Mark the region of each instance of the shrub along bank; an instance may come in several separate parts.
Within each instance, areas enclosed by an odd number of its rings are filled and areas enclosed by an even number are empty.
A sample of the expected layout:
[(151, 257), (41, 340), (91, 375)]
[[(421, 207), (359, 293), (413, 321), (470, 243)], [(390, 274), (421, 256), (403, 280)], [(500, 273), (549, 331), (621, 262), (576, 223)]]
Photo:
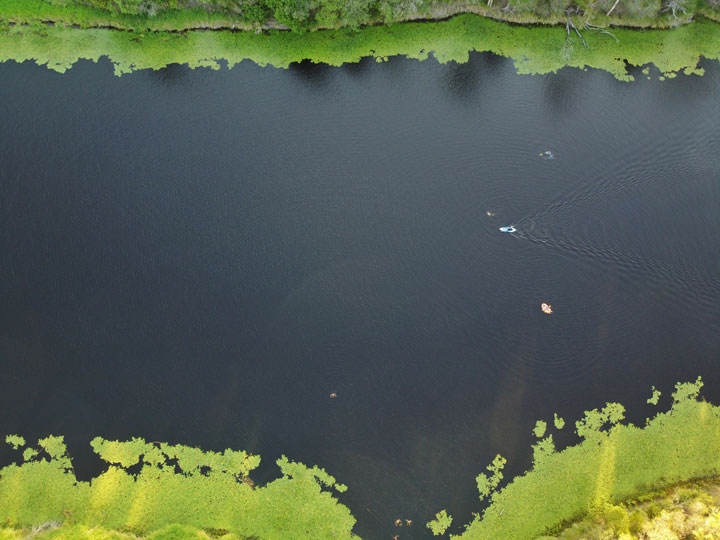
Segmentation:
[(110, 26), (127, 29), (177, 30), (193, 28), (234, 28), (243, 29), (279, 27), (300, 31), (344, 27), (358, 28), (366, 25), (389, 24), (401, 21), (424, 19), (440, 19), (461, 13), (476, 13), (497, 19), (523, 23), (577, 23), (599, 25), (668, 27), (688, 23), (697, 15), (720, 16), (720, 0), (3, 0), (0, 4), (0, 17), (16, 22), (49, 21), (60, 24), (75, 24), (85, 27)]

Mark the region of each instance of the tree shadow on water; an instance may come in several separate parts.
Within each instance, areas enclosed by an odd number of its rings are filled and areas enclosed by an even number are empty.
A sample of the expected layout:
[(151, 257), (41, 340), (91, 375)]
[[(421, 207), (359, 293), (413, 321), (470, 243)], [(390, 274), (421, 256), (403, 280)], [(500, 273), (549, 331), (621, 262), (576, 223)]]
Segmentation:
[(348, 75), (352, 77), (359, 78), (365, 76), (375, 62), (373, 58), (366, 57), (357, 62), (345, 63), (339, 68), (343, 73)]
[(575, 105), (582, 86), (582, 82), (588, 78), (582, 73), (578, 73), (578, 70), (573, 68), (564, 68), (556, 73), (544, 75), (542, 102), (544, 107), (555, 112), (567, 112), (573, 109)]
[(484, 87), (486, 82), (497, 75), (497, 71), (507, 64), (508, 59), (491, 53), (475, 52), (470, 53), (469, 61), (465, 63), (450, 62), (442, 67), (440, 78), (441, 89), (451, 98), (462, 100), (467, 100), (473, 97)]
[(163, 68), (156, 70), (149, 70), (149, 75), (152, 80), (159, 83), (163, 86), (167, 87), (183, 85), (189, 83), (189, 76), (192, 69), (186, 64), (170, 64)]
[(323, 63), (314, 63), (308, 60), (304, 60), (300, 63), (295, 62), (290, 64), (288, 71), (291, 75), (309, 89), (316, 91), (323, 91), (332, 86), (333, 74), (334, 67)]
[[(671, 100), (679, 104), (696, 104), (706, 100), (716, 101), (720, 96), (720, 63), (716, 60), (712, 60), (701, 57), (697, 67), (704, 70), (704, 75), (679, 73), (674, 77), (661, 81), (658, 87), (663, 100)], [(658, 69), (651, 64), (650, 73), (650, 79), (657, 79), (660, 75)], [(648, 76), (640, 72), (637, 79)]]

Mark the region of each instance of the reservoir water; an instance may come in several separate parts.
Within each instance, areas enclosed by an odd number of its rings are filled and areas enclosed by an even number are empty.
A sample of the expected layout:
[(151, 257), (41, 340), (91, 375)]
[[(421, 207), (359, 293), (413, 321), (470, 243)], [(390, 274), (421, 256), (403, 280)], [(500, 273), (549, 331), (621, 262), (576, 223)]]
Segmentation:
[[(706, 398), (720, 401), (720, 65), (705, 62), (706, 74), (663, 81), (636, 71), (637, 82), (623, 84), (604, 72), (566, 69), (548, 76), (517, 76), (510, 59), (474, 53), (467, 65), (396, 59), (334, 68), (306, 63), (282, 70), (244, 63), (230, 70), (191, 70), (179, 65), (114, 78), (109, 62), (82, 62), (63, 76), (29, 63), (0, 65), (0, 421), (2, 432), (27, 436), (65, 435), (80, 477), (89, 478), (99, 467), (87, 443), (96, 435), (119, 440), (134, 436), (213, 449), (247, 449), (264, 457), (256, 482), (274, 478), (279, 455), (324, 467), (350, 488), (341, 498), (359, 520), (355, 531), (365, 539), (427, 538), (424, 523), (444, 507), (456, 518), (453, 533), (480, 508), (474, 478), (499, 452), (509, 459), (507, 474), (519, 473), (529, 467), (535, 420), (558, 413), (569, 421), (560, 442), (572, 442), (571, 424), (586, 410), (617, 400), (628, 406), (630, 420), (641, 421), (655, 409), (645, 403), (652, 384), (662, 390), (665, 407), (674, 382), (704, 377)], [(413, 519), (413, 527), (394, 528), (395, 518)], [(518, 231), (505, 235), (498, 228), (511, 225)]]

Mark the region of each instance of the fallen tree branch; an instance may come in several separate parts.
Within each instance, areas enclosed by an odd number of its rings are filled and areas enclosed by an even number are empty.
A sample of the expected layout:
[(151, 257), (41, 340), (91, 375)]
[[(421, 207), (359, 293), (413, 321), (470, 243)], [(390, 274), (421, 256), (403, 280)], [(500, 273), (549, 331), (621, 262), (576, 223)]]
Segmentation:
[(604, 27), (594, 25), (585, 20), (584, 25), (584, 29), (594, 31), (598, 31), (603, 34), (606, 34), (610, 36), (619, 44), (619, 39), (611, 32)]
[(619, 2), (619, 0), (615, 0), (614, 4), (613, 5), (610, 9), (606, 14), (606, 16), (609, 16), (618, 4)]
[(570, 30), (570, 19), (566, 23), (566, 37), (562, 51), (563, 58), (566, 62), (572, 54), (574, 48)]
[[(570, 32), (570, 28), (572, 28), (578, 36), (581, 42), (586, 49), (588, 46), (577, 27), (572, 20), (571, 13), (569, 9), (566, 13), (567, 14), (566, 31), (569, 37)], [(567, 42), (567, 37), (566, 40)]]

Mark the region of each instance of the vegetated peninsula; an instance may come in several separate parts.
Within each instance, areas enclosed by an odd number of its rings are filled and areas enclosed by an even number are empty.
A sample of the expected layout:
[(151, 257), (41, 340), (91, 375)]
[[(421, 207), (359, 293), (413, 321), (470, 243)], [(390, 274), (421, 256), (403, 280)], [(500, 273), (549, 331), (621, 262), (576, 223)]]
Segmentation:
[(27, 538), (63, 540), (128, 540), (138, 538), (157, 540), (198, 540), (221, 537), (225, 540), (256, 539), (278, 540), (325, 539), (351, 540), (354, 536), (351, 531), (356, 519), (333, 495), (348, 489), (319, 467), (310, 468), (282, 457), (277, 461), (282, 477), (257, 487), (248, 476), (260, 463), (260, 456), (228, 449), (222, 452), (204, 451), (186, 446), (146, 442), (142, 439), (120, 442), (95, 438), (90, 445), (107, 466), (105, 472), (88, 482), (77, 480), (62, 437), (49, 436), (30, 446), (21, 436), (11, 435), (5, 439), (22, 457), (19, 464), (11, 464), (0, 470), (0, 540)]
[(110, 58), (118, 75), (139, 69), (158, 69), (173, 63), (218, 68), (225, 62), (229, 67), (248, 58), (261, 65), (284, 67), (303, 60), (338, 65), (371, 57), (381, 61), (397, 54), (422, 60), (431, 56), (441, 62), (466, 62), (471, 51), (487, 51), (514, 59), (519, 73), (550, 73), (565, 66), (601, 68), (624, 80), (633, 80), (626, 66), (654, 64), (663, 78), (680, 72), (701, 74), (699, 58), (720, 59), (720, 0), (283, 0), (1, 0), (0, 5), (0, 60), (32, 60), (62, 73), (80, 59)]
[[(699, 378), (693, 383), (678, 383), (672, 396), (672, 408), (647, 420), (644, 428), (622, 423), (626, 411), (620, 403), (608, 403), (602, 408), (589, 411), (574, 426), (582, 442), (556, 452), (552, 433), (546, 433), (547, 422), (539, 421), (533, 433), (541, 439), (533, 446), (533, 467), (529, 472), (515, 478), (501, 489), (503, 459), (499, 455), (477, 479), (480, 499), (487, 499), (489, 503), (482, 514), (478, 514), (458, 537), (463, 540), (526, 540), (558, 538), (565, 540), (619, 538), (623, 540), (651, 540), (692, 538), (712, 540), (720, 539), (720, 526), (713, 529), (713, 523), (720, 523), (720, 507), (715, 486), (720, 475), (720, 408), (700, 399), (703, 381)], [(443, 533), (452, 520), (440, 515), (428, 525), (436, 533)], [(647, 403), (654, 405), (659, 402), (660, 392), (654, 389)], [(554, 418), (555, 431), (565, 426), (564, 419)], [(702, 502), (684, 507), (680, 516), (678, 503)], [(671, 531), (665, 536), (647, 532), (654, 530)], [(688, 529), (696, 532), (696, 536), (688, 536)], [(686, 491), (671, 488), (680, 485)]]
[[(19, 461), (0, 469), (0, 539), (17, 540), (31, 535), (38, 540), (211, 540), (291, 540), (358, 540), (352, 531), (356, 519), (338, 499), (347, 488), (322, 469), (292, 462), (283, 456), (277, 463), (283, 476), (263, 486), (255, 485), (249, 478), (261, 459), (242, 451), (207, 452), (186, 446), (144, 442), (141, 438), (123, 442), (94, 439), (90, 445), (106, 464), (106, 471), (89, 482), (77, 480), (62, 437), (48, 437), (31, 446), (20, 436), (10, 435), (5, 439), (17, 452)], [(539, 440), (533, 448), (534, 468), (504, 485), (503, 469), (507, 461), (499, 454), (477, 479), (479, 508), (485, 503), (485, 510), (464, 528), (453, 523), (452, 516), (442, 509), (428, 525), (435, 535), (449, 533), (461, 540), (561, 540), (600, 539), (641, 540), (690, 538), (720, 540), (720, 408), (700, 399), (701, 380), (676, 385), (669, 411), (658, 413), (641, 427), (623, 423), (625, 408), (616, 402), (587, 412), (574, 426), (581, 442), (557, 452), (550, 431), (564, 429), (567, 422), (558, 416), (539, 421), (533, 431)], [(655, 388), (647, 403), (656, 405), (661, 395)]]

